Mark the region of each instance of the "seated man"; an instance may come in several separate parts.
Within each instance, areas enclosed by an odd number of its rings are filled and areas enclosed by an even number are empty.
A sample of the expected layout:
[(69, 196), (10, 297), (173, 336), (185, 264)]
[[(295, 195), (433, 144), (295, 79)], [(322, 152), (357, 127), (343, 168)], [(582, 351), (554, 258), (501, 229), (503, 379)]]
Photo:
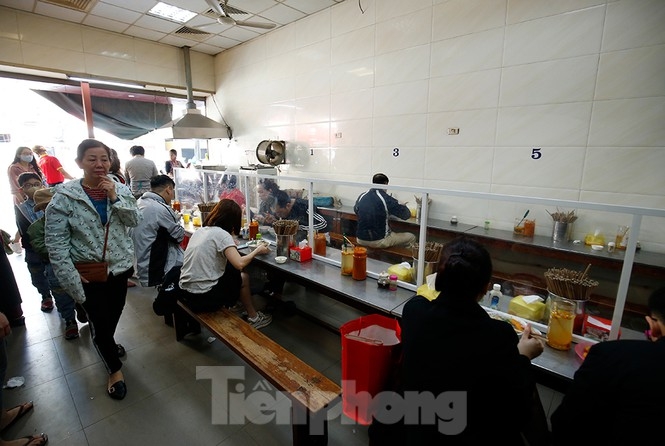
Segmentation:
[[(411, 233), (397, 233), (391, 231), (389, 221), (391, 215), (405, 220), (411, 217), (411, 210), (406, 206), (401, 204), (387, 193), (385, 189), (373, 188), (359, 196), (354, 206), (354, 211), (358, 219), (356, 237), (359, 245), (375, 248), (385, 248), (400, 245), (408, 245), (416, 241), (415, 235)], [(390, 181), (385, 174), (378, 173), (373, 176), (372, 184), (380, 184), (387, 185)]]
[(185, 234), (185, 229), (180, 223), (180, 216), (171, 208), (170, 203), (175, 196), (175, 184), (172, 178), (166, 175), (158, 175), (151, 178), (150, 183), (151, 190), (143, 194), (137, 201), (138, 208), (143, 214), (143, 220), (135, 227), (129, 231), (134, 243), (137, 266), (137, 275), (142, 286), (156, 286), (162, 283), (165, 275), (172, 267), (183, 264), (183, 250), (180, 246)]
[[(275, 213), (279, 218), (291, 220), (297, 220), (299, 223), (299, 230), (296, 236), (296, 242), (305, 239), (309, 230), (309, 204), (307, 200), (300, 198), (291, 198), (284, 190), (280, 190), (275, 193), (276, 206), (275, 204)], [(314, 205), (313, 222), (313, 230), (316, 232), (327, 232), (327, 223), (324, 217), (318, 213), (318, 208)]]

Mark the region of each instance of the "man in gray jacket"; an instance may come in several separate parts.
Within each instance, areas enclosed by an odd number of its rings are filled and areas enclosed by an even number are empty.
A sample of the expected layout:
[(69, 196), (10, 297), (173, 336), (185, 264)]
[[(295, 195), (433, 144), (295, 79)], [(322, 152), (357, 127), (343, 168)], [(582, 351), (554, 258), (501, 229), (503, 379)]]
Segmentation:
[(183, 259), (183, 250), (180, 245), (185, 235), (184, 227), (180, 223), (180, 215), (173, 211), (169, 204), (175, 196), (175, 183), (168, 175), (157, 175), (150, 179), (151, 190), (143, 194), (136, 203), (143, 216), (143, 220), (135, 227), (129, 231), (134, 243), (138, 277), (142, 286), (156, 286), (162, 283), (165, 274), (174, 266), (182, 265)]

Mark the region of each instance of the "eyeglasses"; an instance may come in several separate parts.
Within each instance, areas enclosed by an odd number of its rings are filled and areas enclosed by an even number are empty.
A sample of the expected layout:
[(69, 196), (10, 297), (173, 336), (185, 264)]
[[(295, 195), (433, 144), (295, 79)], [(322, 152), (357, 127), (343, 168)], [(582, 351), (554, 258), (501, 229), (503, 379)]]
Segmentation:
[(27, 182), (23, 184), (22, 188), (27, 189), (33, 187), (41, 187), (42, 185), (42, 183), (38, 182)]

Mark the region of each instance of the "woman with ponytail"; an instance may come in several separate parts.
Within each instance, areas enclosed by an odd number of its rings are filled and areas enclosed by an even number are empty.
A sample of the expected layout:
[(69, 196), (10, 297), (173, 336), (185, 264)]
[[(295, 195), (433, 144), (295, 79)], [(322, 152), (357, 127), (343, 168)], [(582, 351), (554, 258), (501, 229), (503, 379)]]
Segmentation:
[(488, 251), (474, 240), (461, 237), (446, 244), (438, 267), (435, 286), (440, 295), (432, 301), (417, 295), (405, 305), (402, 317), (403, 373), (403, 390), (436, 397), (434, 420), (423, 417), (416, 421), (405, 419), (405, 444), (462, 444), (466, 445), (489, 444), (496, 441), (498, 435), (512, 444), (524, 444), (522, 436), (527, 434), (535, 420), (530, 417), (536, 384), (531, 372), (531, 360), (543, 352), (542, 341), (531, 337), (530, 326), (525, 329), (520, 339), (510, 324), (503, 321), (492, 319), (479, 303), (489, 286), (492, 273), (492, 262)]

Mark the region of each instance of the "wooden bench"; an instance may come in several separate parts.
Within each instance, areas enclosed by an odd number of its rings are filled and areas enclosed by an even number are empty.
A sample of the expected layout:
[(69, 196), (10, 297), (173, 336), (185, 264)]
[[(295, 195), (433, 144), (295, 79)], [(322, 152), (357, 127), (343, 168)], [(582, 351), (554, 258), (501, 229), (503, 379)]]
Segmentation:
[(178, 300), (178, 307), (174, 315), (174, 323), (176, 330), (176, 339), (181, 340), (192, 328), (191, 319), (202, 325), (265, 378), (277, 389), (284, 392), (292, 401), (291, 417), (293, 440), (293, 445), (326, 445), (328, 432), (327, 423), (327, 410), (341, 399), (341, 387), (304, 362), (258, 330), (254, 328), (230, 310), (224, 309), (208, 313), (194, 313), (183, 303)]

